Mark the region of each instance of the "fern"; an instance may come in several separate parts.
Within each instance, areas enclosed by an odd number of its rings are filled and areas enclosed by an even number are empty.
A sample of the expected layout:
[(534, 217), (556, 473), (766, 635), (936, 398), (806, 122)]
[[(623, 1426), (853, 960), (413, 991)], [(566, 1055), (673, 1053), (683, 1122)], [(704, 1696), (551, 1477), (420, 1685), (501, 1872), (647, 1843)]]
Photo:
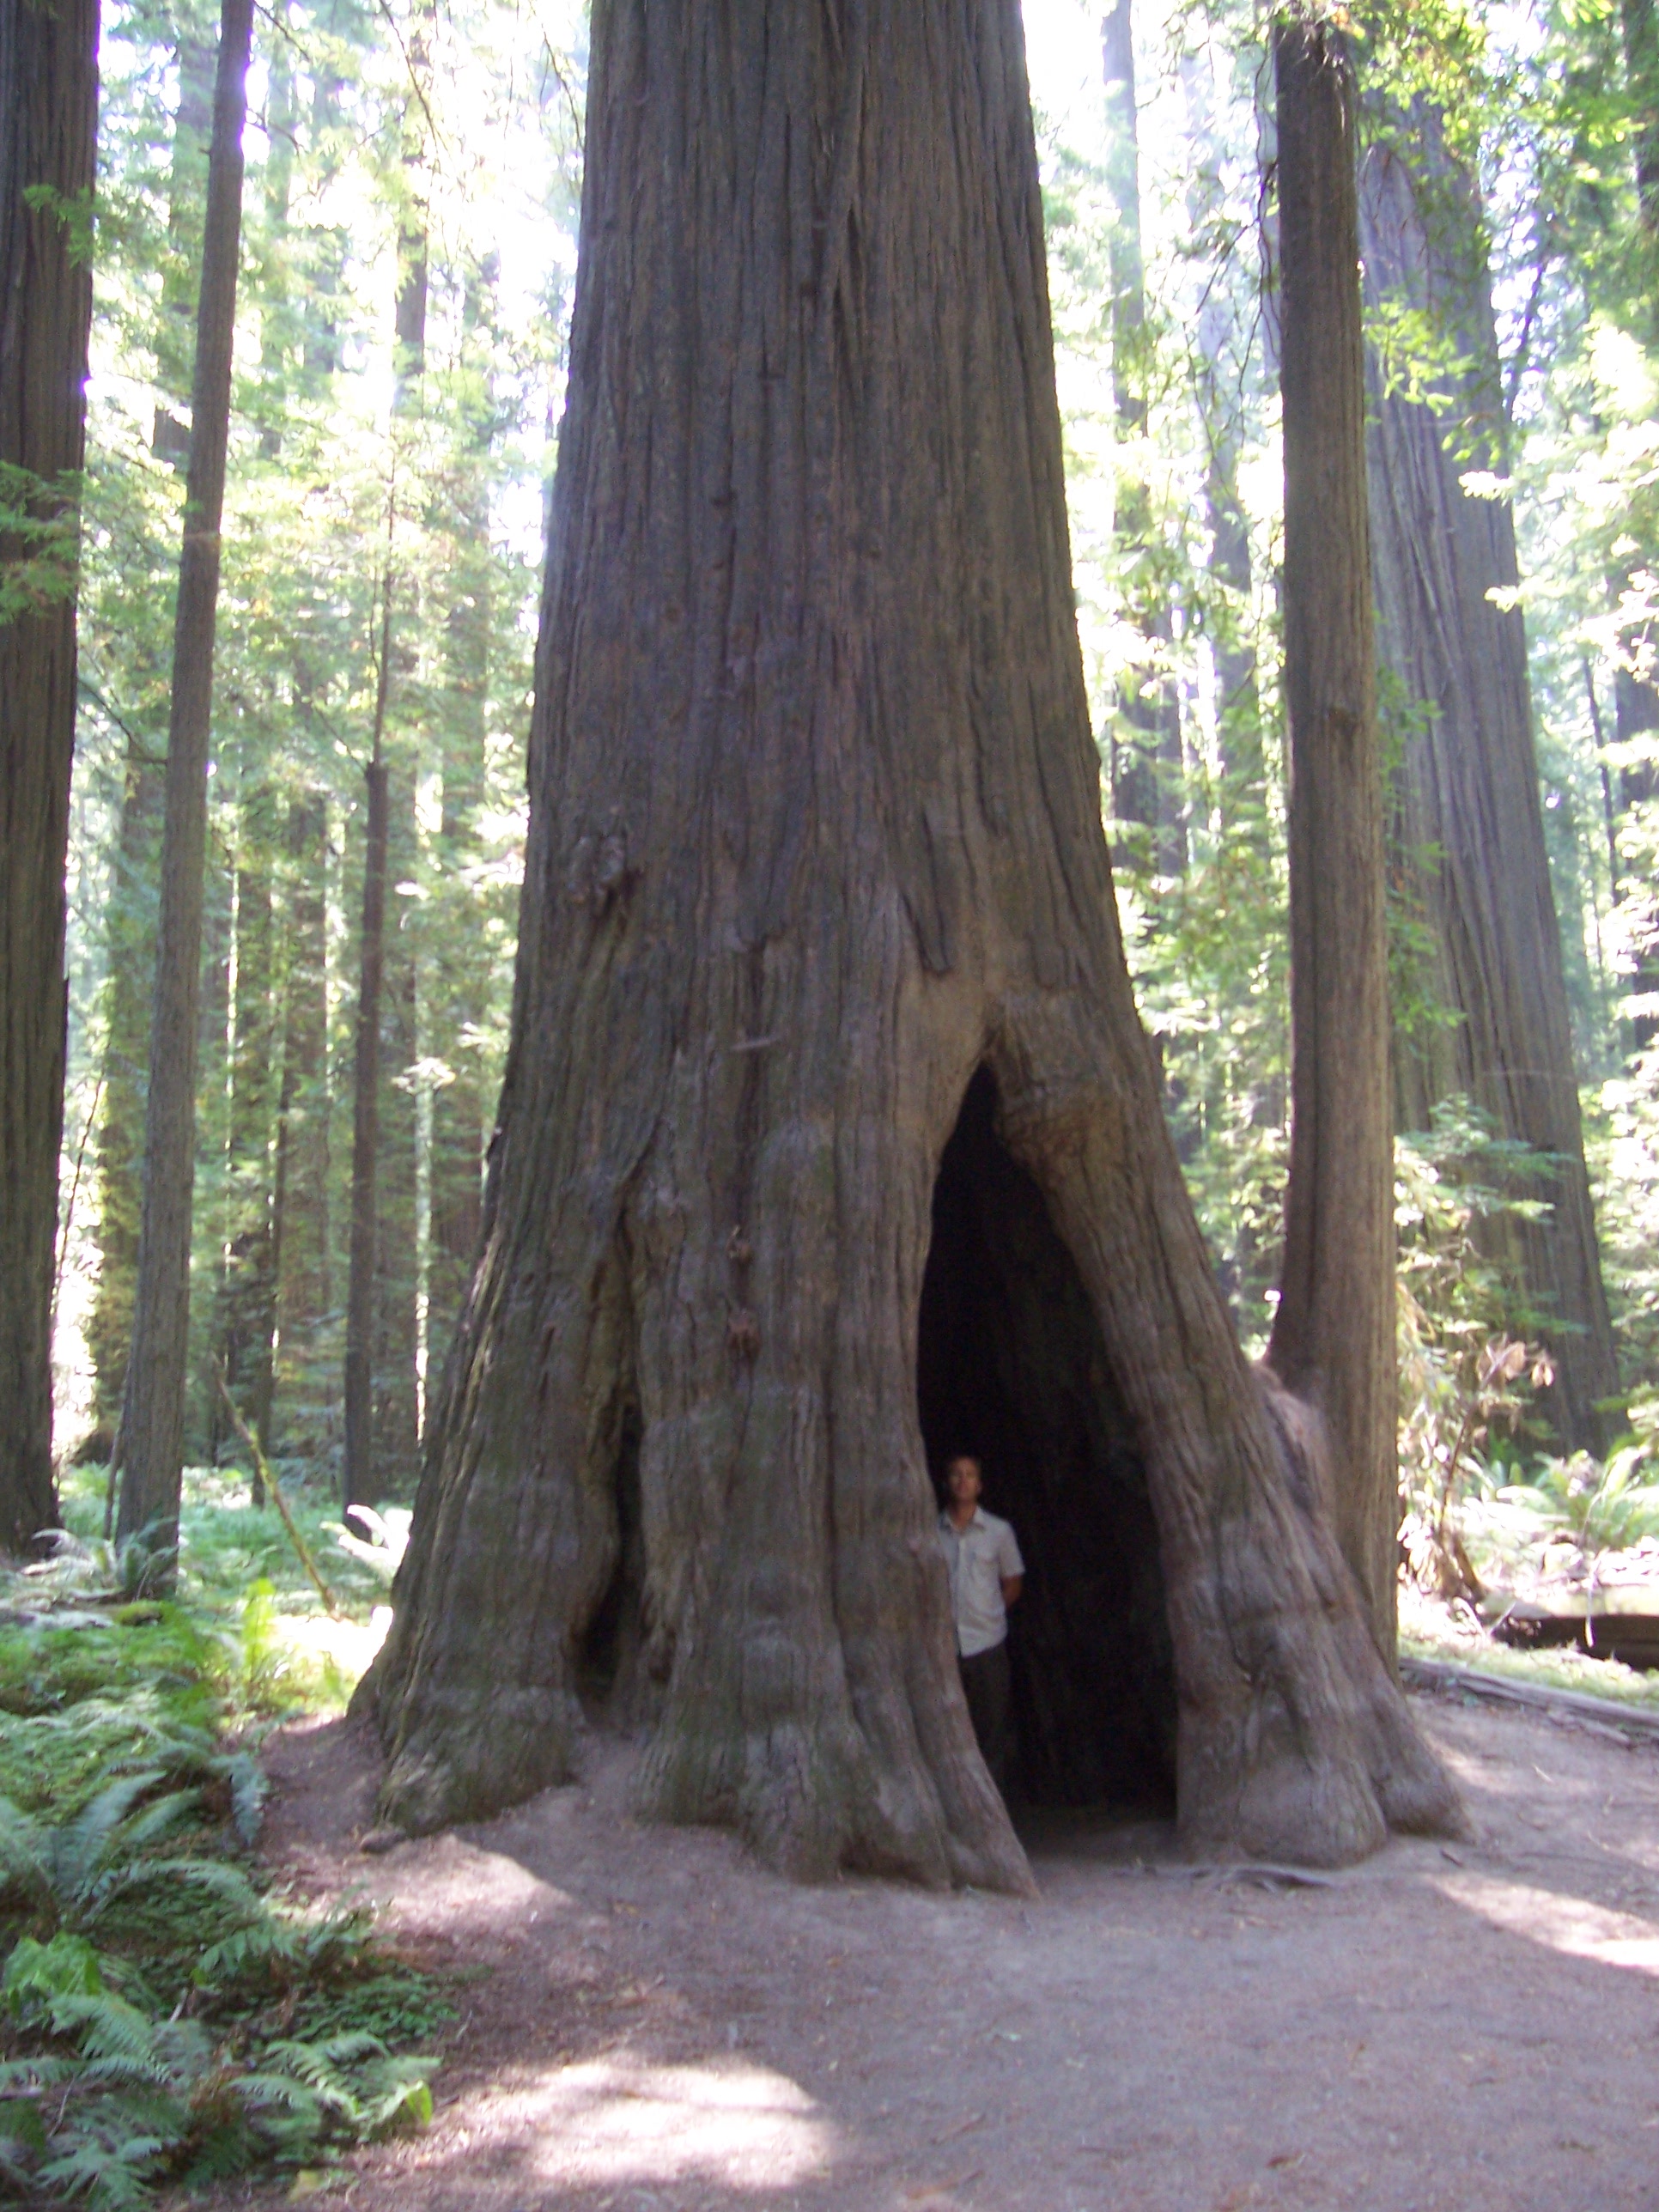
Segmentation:
[(248, 1747), (225, 1742), (213, 1685), (240, 1696), (251, 1677), (279, 1669), (255, 1603), (238, 1633), (204, 1634), (175, 1607), (149, 1601), (0, 1636), (0, 1908), (11, 1946), (0, 1974), (0, 2194), (38, 2203), (73, 2200), (98, 2212), (130, 2212), (167, 2186), (204, 2184), (275, 2159), (303, 2162), (430, 2114), (432, 2062), (393, 2054), (428, 2033), (447, 2010), (426, 1978), (377, 1952), (365, 1906), (351, 1900), (320, 1915), (260, 1890), (238, 1853), (256, 1838), (264, 1780)]

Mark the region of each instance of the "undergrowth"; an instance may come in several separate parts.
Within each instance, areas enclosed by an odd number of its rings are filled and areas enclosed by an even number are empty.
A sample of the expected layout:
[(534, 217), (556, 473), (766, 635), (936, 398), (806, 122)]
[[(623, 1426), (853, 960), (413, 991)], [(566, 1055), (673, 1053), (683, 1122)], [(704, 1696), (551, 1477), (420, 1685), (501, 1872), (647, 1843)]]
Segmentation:
[[(5, 1577), (0, 1594), (0, 2191), (33, 2203), (70, 2200), (106, 2212), (144, 2203), (163, 2185), (198, 2185), (260, 2164), (315, 2167), (351, 2145), (430, 2115), (431, 2047), (452, 2011), (445, 1985), (386, 1950), (360, 1902), (319, 1911), (268, 1886), (252, 1856), (264, 1785), (254, 1755), (264, 1729), (296, 1708), (339, 1703), (349, 1686), (291, 1639), (308, 1612), (269, 1523), (215, 1477), (187, 1503), (179, 1602), (121, 1601), (118, 1559), (72, 1498), (71, 1537), (45, 1571)], [(385, 1592), (384, 1575), (329, 1547), (324, 1506), (310, 1501), (307, 1520), (359, 1613)]]

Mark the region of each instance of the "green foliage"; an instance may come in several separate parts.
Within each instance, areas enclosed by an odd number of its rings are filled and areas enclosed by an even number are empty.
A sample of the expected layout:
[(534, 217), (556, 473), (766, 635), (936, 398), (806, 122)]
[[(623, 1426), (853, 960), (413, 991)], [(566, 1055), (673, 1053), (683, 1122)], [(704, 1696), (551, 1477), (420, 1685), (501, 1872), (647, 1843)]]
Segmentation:
[(74, 596), (79, 575), (79, 506), (82, 487), (78, 474), (51, 484), (9, 461), (0, 464), (0, 626), (47, 610)]
[[(314, 1911), (267, 1891), (245, 1854), (253, 1840), (264, 1785), (247, 1745), (225, 1735), (226, 1720), (257, 1709), (281, 1650), (270, 1585), (250, 1591), (237, 1616), (204, 1621), (178, 1604), (94, 1609), (83, 1594), (0, 1632), (0, 1753), (25, 1794), (0, 1802), (0, 2173), (31, 2200), (69, 2198), (112, 2209), (142, 2204), (164, 2183), (201, 2184), (263, 2162), (312, 2163), (343, 2146), (429, 2118), (432, 2058), (410, 2053), (440, 2033), (452, 2010), (439, 1984), (382, 1950), (360, 1901)], [(52, 1595), (50, 1573), (13, 1579), (36, 1598)]]
[(431, 2118), (430, 2061), (391, 2055), (378, 2036), (359, 2030), (314, 2039), (275, 2037), (241, 2056), (197, 2018), (158, 2019), (100, 1985), (93, 1990), (20, 1989), (19, 2027), (39, 2047), (0, 2063), (0, 2167), (28, 2192), (80, 2199), (112, 2212), (145, 2203), (157, 2184), (175, 2176), (189, 2185), (219, 2179), (268, 2159), (298, 2165), (337, 2144), (371, 2139), (406, 2123), (422, 2125)]
[(1496, 1493), (1504, 1503), (1523, 1511), (1532, 1519), (1540, 1547), (1563, 1538), (1591, 1569), (1604, 1553), (1625, 1551), (1644, 1538), (1659, 1536), (1659, 1480), (1653, 1479), (1653, 1446), (1650, 1440), (1624, 1445), (1603, 1462), (1585, 1451), (1565, 1457), (1540, 1456), (1524, 1481), (1504, 1486)]
[(1488, 1121), (1462, 1099), (1436, 1108), (1431, 1130), (1396, 1139), (1397, 1334), (1401, 1394), (1401, 1542), (1410, 1571), (1421, 1587), (1445, 1596), (1479, 1597), (1481, 1581), (1464, 1545), (1457, 1506), (1465, 1484), (1480, 1481), (1503, 1435), (1517, 1451), (1547, 1433), (1534, 1410), (1534, 1395), (1552, 1379), (1548, 1358), (1511, 1332), (1530, 1319), (1513, 1271), (1504, 1265), (1501, 1232), (1505, 1221), (1538, 1214), (1542, 1202), (1523, 1194), (1549, 1163), (1525, 1147), (1496, 1138)]

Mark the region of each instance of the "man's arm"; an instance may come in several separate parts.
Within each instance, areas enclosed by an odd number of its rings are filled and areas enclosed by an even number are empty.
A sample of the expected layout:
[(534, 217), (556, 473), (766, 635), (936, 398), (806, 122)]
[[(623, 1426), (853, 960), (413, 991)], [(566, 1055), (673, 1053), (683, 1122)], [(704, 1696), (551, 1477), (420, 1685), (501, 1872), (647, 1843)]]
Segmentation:
[(1019, 1597), (1023, 1588), (1023, 1574), (1002, 1576), (1000, 1587), (1005, 1607), (1012, 1607)]

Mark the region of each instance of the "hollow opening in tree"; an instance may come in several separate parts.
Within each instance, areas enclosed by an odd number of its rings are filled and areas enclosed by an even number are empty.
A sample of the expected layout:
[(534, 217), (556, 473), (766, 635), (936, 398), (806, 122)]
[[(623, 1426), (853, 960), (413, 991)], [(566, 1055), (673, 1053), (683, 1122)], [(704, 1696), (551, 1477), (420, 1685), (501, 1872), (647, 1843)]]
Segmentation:
[(614, 1481), (616, 1558), (600, 1599), (579, 1642), (577, 1669), (578, 1689), (589, 1719), (626, 1729), (656, 1715), (651, 1706), (653, 1686), (642, 1663), (643, 1595), (646, 1563), (640, 1465), (642, 1424), (637, 1404), (630, 1396), (621, 1407), (617, 1430)]
[(982, 1462), (986, 1507), (1013, 1523), (1027, 1572), (1010, 1627), (1014, 1741), (1009, 1796), (1035, 1806), (1174, 1808), (1176, 1702), (1162, 1564), (1144, 1466), (1091, 1302), (1036, 1182), (1012, 1158), (996, 1132), (996, 1085), (985, 1067), (971, 1081), (938, 1176), (919, 1323), (917, 1401), (930, 1470), (941, 1490), (949, 1459), (967, 1452)]

